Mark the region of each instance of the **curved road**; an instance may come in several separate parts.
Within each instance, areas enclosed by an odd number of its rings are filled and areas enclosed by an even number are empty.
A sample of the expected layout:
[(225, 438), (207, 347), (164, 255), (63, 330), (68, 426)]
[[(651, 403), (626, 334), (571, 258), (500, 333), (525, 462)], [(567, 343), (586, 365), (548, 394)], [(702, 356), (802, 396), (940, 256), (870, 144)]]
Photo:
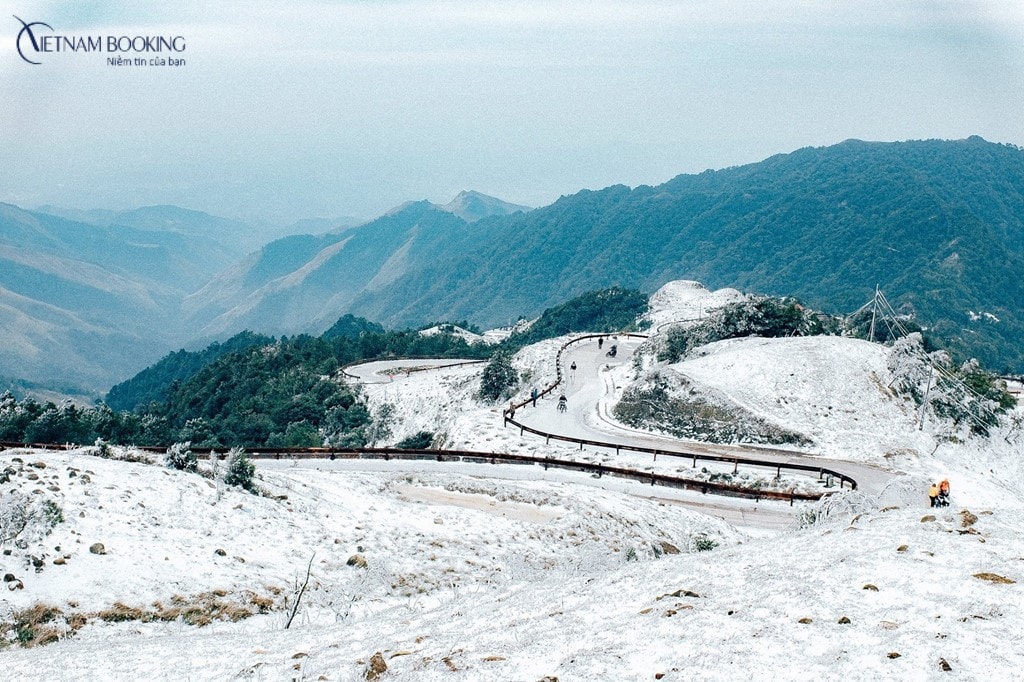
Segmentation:
[[(605, 340), (603, 349), (599, 350), (596, 340), (587, 340), (569, 345), (562, 354), (563, 384), (539, 402), (537, 408), (526, 407), (516, 411), (516, 419), (526, 425), (546, 432), (579, 438), (671, 450), (741, 457), (763, 461), (769, 467), (774, 463), (793, 463), (825, 467), (848, 475), (857, 481), (859, 490), (870, 494), (879, 492), (896, 475), (877, 467), (861, 463), (803, 454), (799, 452), (768, 447), (724, 445), (682, 440), (624, 426), (613, 420), (609, 415), (622, 387), (615, 386), (610, 368), (630, 363), (639, 340)], [(565, 392), (569, 407), (567, 414), (557, 413), (557, 399), (561, 392)], [(616, 344), (619, 351), (616, 358), (609, 358), (604, 354), (610, 343)], [(575, 371), (569, 369), (574, 362), (578, 366)]]
[[(797, 463), (816, 467), (821, 466), (846, 474), (857, 481), (859, 490), (870, 494), (878, 492), (897, 475), (868, 464), (807, 455), (797, 452), (765, 447), (721, 445), (677, 439), (623, 426), (610, 418), (610, 411), (623, 387), (615, 385), (610, 369), (630, 362), (640, 341), (622, 339), (606, 339), (600, 350), (595, 338), (568, 345), (562, 353), (563, 383), (550, 394), (538, 400), (536, 408), (529, 406), (517, 410), (516, 419), (526, 425), (546, 432), (579, 438), (662, 449), (741, 457), (763, 461), (769, 470), (776, 463)], [(641, 496), (679, 505), (726, 520), (732, 524), (749, 528), (782, 529), (792, 524), (797, 508), (775, 501), (713, 496), (691, 491), (651, 490)], [(385, 370), (428, 367), (440, 370), (466, 362), (453, 359), (399, 360), (368, 363), (347, 368), (345, 373), (366, 383), (384, 383), (400, 380), (408, 375), (404, 370), (392, 375)], [(565, 415), (557, 412), (557, 398), (564, 391), (570, 407)], [(606, 351), (612, 343), (618, 346), (617, 358), (607, 358)], [(488, 478), (506, 478), (490, 465)], [(604, 449), (588, 446), (592, 452)], [(575, 371), (570, 369), (573, 362), (578, 367)], [(635, 489), (622, 491), (637, 493)], [(519, 478), (515, 473), (508, 478)]]

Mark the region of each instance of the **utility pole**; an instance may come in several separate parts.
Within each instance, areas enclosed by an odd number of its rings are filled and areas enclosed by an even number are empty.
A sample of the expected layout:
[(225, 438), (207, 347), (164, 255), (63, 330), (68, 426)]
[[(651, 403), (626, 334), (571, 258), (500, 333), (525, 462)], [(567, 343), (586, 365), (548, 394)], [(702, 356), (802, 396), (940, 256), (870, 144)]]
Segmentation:
[(922, 402), (921, 411), (919, 419), (918, 430), (922, 430), (930, 392), (930, 388), (932, 384), (933, 370), (929, 363), (928, 368), (929, 368), (928, 381), (925, 394)]
[(879, 288), (877, 283), (872, 304), (872, 315), (869, 332), (869, 341), (874, 342), (875, 340), (875, 327), (877, 306), (879, 294)]

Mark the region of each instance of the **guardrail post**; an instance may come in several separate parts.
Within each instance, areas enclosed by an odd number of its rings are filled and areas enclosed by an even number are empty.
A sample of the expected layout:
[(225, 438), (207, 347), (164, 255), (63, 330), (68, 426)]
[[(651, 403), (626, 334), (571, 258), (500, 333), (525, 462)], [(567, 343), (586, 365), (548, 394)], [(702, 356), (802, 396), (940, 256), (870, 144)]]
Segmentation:
[(551, 436), (547, 435), (545, 437), (545, 444), (548, 445), (549, 445), (550, 441), (550, 437)]
[(657, 461), (657, 452), (656, 449), (653, 453), (653, 461)]
[(620, 453), (620, 449), (619, 445), (616, 445), (615, 447), (616, 455), (618, 456)]
[(602, 476), (602, 468), (600, 464), (598, 464), (597, 467), (597, 474), (598, 478), (601, 478)]
[(777, 473), (776, 478), (781, 480), (781, 464), (777, 466)]
[(817, 480), (821, 481), (824, 477), (824, 473), (823, 469), (819, 469), (819, 479)]
[(794, 506), (794, 499), (792, 495), (793, 494), (790, 494), (789, 499), (790, 505), (791, 507)]
[(582, 441), (581, 440), (579, 444), (580, 446), (580, 451), (584, 450), (583, 449), (583, 445), (584, 445)]
[(693, 457), (693, 461), (692, 468), (696, 468), (697, 460), (697, 458), (695, 454)]
[(544, 466), (544, 470), (547, 471), (549, 466), (548, 460), (550, 459), (547, 457), (545, 457), (545, 460), (543, 466)]
[(656, 477), (653, 473), (651, 476), (651, 483), (652, 487), (655, 485)]
[(738, 473), (738, 460), (734, 460), (734, 469), (733, 473), (734, 475)]

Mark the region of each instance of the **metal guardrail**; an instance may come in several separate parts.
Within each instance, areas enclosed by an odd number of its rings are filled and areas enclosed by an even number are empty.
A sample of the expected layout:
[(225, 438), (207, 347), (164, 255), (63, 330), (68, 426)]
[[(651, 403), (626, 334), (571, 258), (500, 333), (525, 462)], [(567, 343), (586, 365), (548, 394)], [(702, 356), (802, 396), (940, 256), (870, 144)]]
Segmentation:
[[(670, 487), (743, 498), (787, 500), (792, 504), (796, 501), (815, 501), (830, 493), (799, 493), (791, 491), (756, 490), (752, 488), (666, 475), (596, 463), (512, 454), (454, 450), (379, 448), (276, 448), (259, 447), (245, 449), (251, 459), (358, 459), (452, 461), (480, 463), (525, 464), (585, 472), (601, 477), (605, 475)], [(556, 440), (584, 445), (614, 449), (617, 454), (622, 450), (652, 454), (656, 460), (658, 455), (691, 459), (695, 468), (698, 460), (733, 464), (735, 474), (739, 465), (775, 468), (779, 477), (782, 471), (817, 472), (819, 480), (838, 480), (842, 489), (847, 482), (854, 490), (857, 486), (855, 479), (828, 468), (789, 463), (771, 462), (747, 458), (731, 457), (583, 439), (544, 432), (515, 421), (510, 410), (505, 408), (502, 414), (505, 425), (510, 423), (524, 431), (546, 438), (547, 442)], [(563, 380), (561, 357), (567, 346), (590, 339), (614, 337), (648, 338), (641, 334), (631, 333), (605, 334), (585, 334), (563, 343), (556, 356), (556, 380), (538, 394), (538, 398), (551, 393)], [(68, 450), (77, 447), (72, 445), (0, 442), (0, 450), (26, 448), (54, 450)], [(208, 458), (212, 452), (227, 453), (229, 448), (198, 448), (190, 448), (198, 456)], [(437, 367), (419, 368), (411, 371), (426, 371), (448, 367), (481, 363), (487, 361), (465, 361)], [(139, 450), (156, 453), (165, 452), (166, 446), (135, 446)], [(533, 401), (532, 397), (512, 406), (518, 409)]]
[[(735, 473), (740, 465), (776, 469), (776, 475), (781, 476), (782, 470), (803, 473), (818, 473), (818, 478), (829, 481), (838, 479), (841, 489), (849, 482), (851, 489), (857, 489), (857, 484), (854, 478), (828, 468), (794, 463), (772, 462), (748, 458), (713, 455), (682, 450), (670, 450), (662, 448), (654, 448), (571, 437), (546, 432), (533, 428), (514, 420), (514, 411), (534, 401), (532, 397), (503, 410), (503, 424), (512, 424), (520, 429), (520, 433), (527, 432), (543, 437), (548, 441), (555, 440), (579, 444), (581, 449), (586, 445), (615, 450), (617, 455), (622, 450), (652, 454), (656, 460), (658, 455), (688, 459), (692, 459), (694, 468), (698, 460), (732, 464)], [(537, 394), (539, 398), (552, 392), (562, 381), (561, 357), (564, 350), (570, 345), (589, 339), (616, 336), (625, 336), (637, 338), (648, 338), (642, 334), (588, 334), (568, 341), (561, 346), (556, 357), (556, 380), (542, 391)], [(738, 486), (728, 486), (738, 490), (743, 489)], [(782, 493), (787, 495), (796, 493)]]
[[(817, 501), (824, 494), (759, 490), (703, 481), (589, 462), (503, 453), (451, 450), (382, 448), (254, 448), (245, 450), (249, 459), (266, 460), (318, 460), (405, 460), (502, 464), (540, 465), (546, 470), (553, 468), (590, 473), (598, 478), (609, 476), (662, 486), (757, 500), (766, 499), (789, 501), (791, 505), (796, 501)], [(26, 449), (69, 450), (78, 447), (68, 444), (12, 443), (0, 441), (0, 449)], [(225, 454), (230, 450), (226, 448), (192, 448), (192, 452), (205, 460), (212, 453)], [(133, 449), (161, 454), (167, 448), (155, 446), (138, 446)]]

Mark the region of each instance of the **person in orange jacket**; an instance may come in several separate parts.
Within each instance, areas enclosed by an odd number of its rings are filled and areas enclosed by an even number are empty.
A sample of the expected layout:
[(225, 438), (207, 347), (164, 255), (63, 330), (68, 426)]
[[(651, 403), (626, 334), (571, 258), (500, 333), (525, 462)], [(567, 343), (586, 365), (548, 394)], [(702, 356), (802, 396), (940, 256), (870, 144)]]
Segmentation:
[(928, 495), (930, 502), (930, 507), (937, 507), (937, 500), (939, 493), (939, 489), (937, 484), (932, 483), (929, 489)]
[(948, 506), (949, 504), (950, 484), (948, 479), (944, 479), (939, 485), (939, 494), (937, 500), (937, 504), (940, 506)]

